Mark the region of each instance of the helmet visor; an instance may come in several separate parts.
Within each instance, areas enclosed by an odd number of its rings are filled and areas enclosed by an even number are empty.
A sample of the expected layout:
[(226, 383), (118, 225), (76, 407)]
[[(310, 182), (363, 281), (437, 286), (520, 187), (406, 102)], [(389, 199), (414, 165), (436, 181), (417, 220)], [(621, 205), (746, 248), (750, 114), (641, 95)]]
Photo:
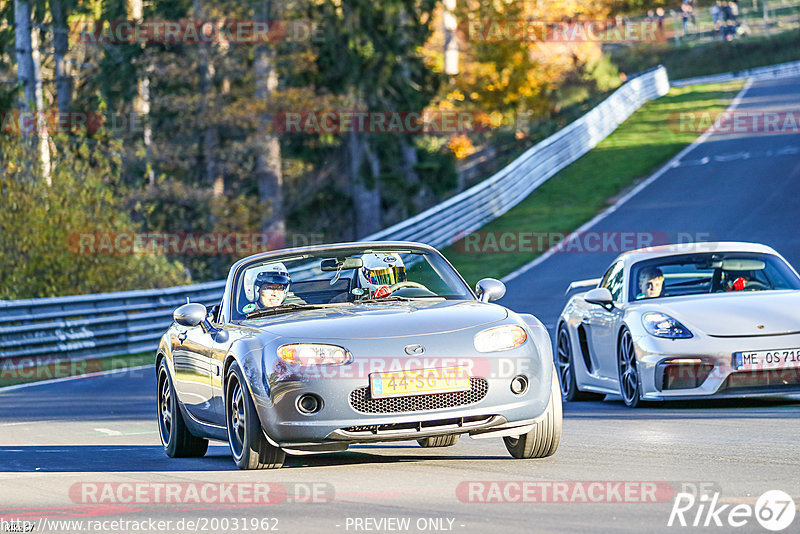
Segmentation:
[(276, 272), (267, 272), (265, 273), (260, 273), (255, 281), (255, 285), (257, 292), (264, 288), (273, 289), (281, 289), (286, 290), (290, 284), (291, 280), (287, 274)]
[(406, 281), (405, 268), (401, 266), (391, 267), (372, 269), (364, 268), (364, 274), (366, 278), (371, 284), (378, 285), (392, 285), (401, 282)]

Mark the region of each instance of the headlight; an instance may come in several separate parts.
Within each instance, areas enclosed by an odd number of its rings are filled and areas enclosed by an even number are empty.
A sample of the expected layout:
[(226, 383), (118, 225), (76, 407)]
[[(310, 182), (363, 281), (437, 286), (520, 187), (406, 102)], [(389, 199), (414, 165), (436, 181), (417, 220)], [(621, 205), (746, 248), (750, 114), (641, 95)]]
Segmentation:
[(682, 338), (690, 338), (694, 336), (687, 328), (678, 321), (670, 316), (659, 312), (651, 312), (643, 315), (642, 320), (643, 325), (646, 331), (655, 337), (675, 339)]
[(495, 327), (484, 330), (475, 335), (474, 340), (474, 345), (477, 351), (482, 352), (490, 352), (507, 350), (515, 348), (525, 343), (527, 336), (526, 330), (517, 325), (505, 325), (503, 326)]
[(339, 365), (349, 363), (352, 359), (352, 355), (345, 349), (339, 346), (322, 344), (288, 344), (278, 348), (277, 353), (279, 358), (284, 361), (290, 363), (303, 366), (322, 365)]

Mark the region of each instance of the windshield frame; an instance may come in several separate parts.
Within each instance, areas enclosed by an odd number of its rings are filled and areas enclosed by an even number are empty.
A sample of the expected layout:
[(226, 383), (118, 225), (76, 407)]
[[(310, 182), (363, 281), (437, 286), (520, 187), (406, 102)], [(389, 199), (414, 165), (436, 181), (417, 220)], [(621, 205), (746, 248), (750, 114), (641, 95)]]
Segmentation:
[[(478, 300), (473, 290), (451, 263), (436, 249), (425, 244), (406, 242), (386, 242), (356, 242), (331, 245), (318, 245), (309, 247), (285, 249), (258, 254), (241, 259), (232, 266), (228, 275), (221, 305), (220, 318), (221, 323), (241, 322), (244, 318), (233, 320), (232, 315), (232, 304), (235, 298), (236, 285), (244, 271), (255, 264), (267, 261), (297, 260), (306, 257), (328, 255), (349, 255), (362, 254), (375, 251), (400, 252), (434, 255), (442, 262), (441, 266), (448, 269), (455, 282), (464, 288), (465, 300)], [(432, 268), (437, 272), (437, 265), (429, 262)]]

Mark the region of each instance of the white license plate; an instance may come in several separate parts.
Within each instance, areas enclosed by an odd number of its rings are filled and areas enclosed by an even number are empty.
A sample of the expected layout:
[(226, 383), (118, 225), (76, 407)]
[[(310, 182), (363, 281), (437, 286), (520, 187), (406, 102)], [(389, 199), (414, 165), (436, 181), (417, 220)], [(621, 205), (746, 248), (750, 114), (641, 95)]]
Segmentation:
[(750, 351), (733, 353), (733, 368), (738, 371), (766, 370), (794, 368), (800, 368), (800, 348), (786, 349), (764, 351)]

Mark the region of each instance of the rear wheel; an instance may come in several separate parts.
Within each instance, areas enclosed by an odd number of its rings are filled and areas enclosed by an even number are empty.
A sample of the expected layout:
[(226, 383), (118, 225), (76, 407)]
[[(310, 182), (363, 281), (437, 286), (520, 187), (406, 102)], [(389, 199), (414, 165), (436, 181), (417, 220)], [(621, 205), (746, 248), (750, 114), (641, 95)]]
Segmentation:
[(430, 437), (419, 439), (417, 441), (421, 447), (425, 448), (438, 447), (446, 447), (455, 445), (459, 439), (459, 435), (447, 435), (441, 436)]
[(618, 346), (618, 364), (620, 393), (626, 406), (635, 408), (641, 405), (641, 395), (640, 378), (632, 335), (626, 327), (622, 332)]
[(172, 383), (166, 360), (162, 358), (158, 367), (158, 389), (157, 393), (159, 433), (166, 454), (170, 457), (202, 457), (207, 452), (208, 440), (194, 436), (187, 429), (178, 403), (178, 399)]
[(559, 328), (557, 336), (556, 357), (556, 363), (559, 380), (561, 396), (563, 401), (568, 402), (596, 400), (603, 400), (604, 395), (579, 391), (577, 386), (574, 360), (569, 333), (566, 325), (562, 324)]
[(235, 361), (227, 372), (225, 394), (225, 400), (226, 420), (230, 447), (234, 461), (239, 468), (247, 470), (256, 469), (274, 469), (282, 467), (286, 455), (281, 449), (270, 444), (264, 434), (252, 399), (239, 365)]
[(550, 398), (544, 418), (535, 425), (533, 429), (524, 435), (513, 437), (504, 437), (505, 446), (510, 454), (516, 459), (542, 458), (554, 455), (559, 445), (562, 432), (562, 398), (557, 373), (554, 367), (551, 387)]

